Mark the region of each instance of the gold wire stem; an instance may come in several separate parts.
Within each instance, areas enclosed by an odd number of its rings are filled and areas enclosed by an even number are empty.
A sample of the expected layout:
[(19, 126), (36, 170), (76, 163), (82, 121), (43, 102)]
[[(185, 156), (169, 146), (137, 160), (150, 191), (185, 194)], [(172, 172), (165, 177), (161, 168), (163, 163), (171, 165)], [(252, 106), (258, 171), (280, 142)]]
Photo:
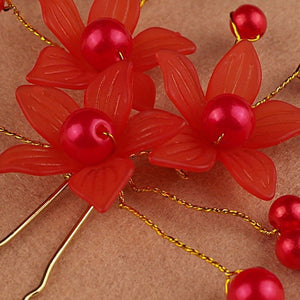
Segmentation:
[(251, 225), (257, 230), (261, 233), (269, 236), (278, 233), (278, 229), (269, 230), (265, 228), (260, 224), (256, 221), (252, 219), (244, 213), (235, 210), (224, 208), (213, 208), (202, 206), (195, 205), (184, 200), (170, 193), (160, 189), (156, 187), (138, 187), (131, 178), (129, 184), (135, 192), (152, 192), (177, 203), (178, 204), (190, 209), (192, 209), (196, 211), (200, 211), (208, 213), (215, 213), (220, 214), (231, 215), (240, 218)]
[(58, 46), (59, 48), (59, 45), (55, 43), (48, 38), (46, 37), (37, 30), (23, 18), (18, 9), (15, 5), (11, 0), (6, 0), (6, 1), (8, 5), (8, 10), (13, 10), (13, 13), (25, 28), (31, 32), (36, 36), (40, 38), (40, 40), (44, 42), (49, 45), (54, 46)]
[(37, 217), (58, 195), (67, 187), (68, 183), (66, 180), (65, 182), (58, 187), (44, 202), (27, 217), (23, 222), (8, 235), (3, 239), (0, 242), (0, 247), (4, 246), (6, 244), (11, 240), (19, 233)]
[(252, 104), (252, 108), (258, 107), (260, 105), (266, 102), (272, 98), (276, 95), (282, 90), (291, 82), (296, 78), (300, 78), (300, 63), (294, 73), (290, 76), (279, 86), (273, 91), (268, 95), (260, 101), (253, 105)]
[(142, 8), (146, 2), (147, 1), (149, 0), (141, 0), (140, 3), (140, 7)]
[(50, 148), (51, 146), (49, 144), (45, 144), (37, 141), (34, 141), (19, 134), (11, 131), (2, 126), (0, 126), (0, 133), (2, 133), (8, 136), (14, 137), (16, 139), (21, 142), (35, 146), (38, 146), (46, 148)]
[(45, 271), (39, 286), (24, 297), (23, 300), (28, 300), (42, 291), (45, 287), (49, 278), (51, 272), (54, 266), (64, 251), (80, 228), (93, 210), (94, 208), (95, 207), (91, 206), (86, 209), (86, 210), (82, 215), (78, 221), (76, 223), (55, 254), (49, 263)]
[(191, 247), (178, 240), (178, 239), (173, 237), (169, 235), (161, 229), (151, 220), (149, 218), (142, 214), (132, 207), (126, 204), (125, 201), (124, 192), (120, 192), (119, 195), (119, 207), (126, 210), (131, 213), (137, 217), (152, 229), (160, 236), (181, 249), (205, 261), (213, 266), (226, 275), (227, 277), (236, 274), (236, 271), (231, 271), (227, 268), (212, 258), (202, 253), (198, 250)]

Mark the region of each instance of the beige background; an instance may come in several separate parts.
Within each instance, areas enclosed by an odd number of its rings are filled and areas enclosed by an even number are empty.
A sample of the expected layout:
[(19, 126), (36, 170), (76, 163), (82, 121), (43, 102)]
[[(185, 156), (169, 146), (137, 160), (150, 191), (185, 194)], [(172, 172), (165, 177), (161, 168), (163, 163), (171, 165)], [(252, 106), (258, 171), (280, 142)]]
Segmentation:
[[(37, 299), (194, 299), (208, 300), (224, 299), (224, 275), (208, 264), (186, 253), (157, 236), (153, 231), (135, 217), (115, 205), (105, 215), (93, 213), (55, 267), (45, 290)], [(275, 239), (264, 236), (253, 229), (250, 225), (230, 216), (222, 216), (193, 212), (152, 194), (136, 194), (127, 189), (127, 201), (148, 216), (167, 232), (219, 261), (231, 270), (262, 265), (278, 275), (286, 290), (286, 300), (299, 300), (300, 288), (300, 272), (289, 270), (279, 264), (274, 253)], [(37, 285), (49, 259), (87, 205), (67, 190), (20, 235), (0, 250), (0, 300), (20, 299)], [(160, 26), (180, 32), (194, 41), (199, 49), (191, 57), (199, 72), (202, 84), (205, 89), (211, 73), (216, 63), (231, 46), (234, 40), (228, 25), (228, 13), (241, 5), (244, 1), (149, 0), (142, 11), (137, 32), (151, 26)], [(142, 159), (137, 164), (135, 179), (138, 184), (158, 186), (196, 204), (237, 209), (245, 212), (263, 224), (268, 225), (268, 209), (271, 203), (257, 199), (241, 189), (219, 163), (209, 172), (202, 174), (190, 174), (189, 181), (183, 181), (171, 170), (148, 166)], [(25, 76), (33, 65), (39, 52), (45, 45), (24, 29), (10, 13), (0, 13), (0, 72), (1, 90), (0, 125), (37, 139), (37, 134), (30, 128), (17, 105), (14, 95), (15, 87), (25, 83)], [(260, 6), (268, 17), (268, 30), (262, 40), (255, 44), (263, 67), (263, 82), (259, 99), (265, 96), (294, 71), (300, 61), (299, 0), (282, 1), (278, 0), (249, 1)], [(1, 174), (0, 179), (0, 236), (3, 237), (21, 221), (62, 182), (61, 176), (39, 178), (25, 175)], [(264, 150), (274, 161), (278, 171), (277, 196), (285, 194), (300, 195), (299, 168), (300, 137), (296, 137), (282, 145)], [(44, 25), (37, 0), (15, 0), (24, 16), (42, 32), (53, 37)], [(276, 98), (300, 107), (300, 81), (296, 80)], [(160, 71), (156, 69), (150, 72), (157, 82), (157, 107), (175, 111), (164, 94)], [(92, 0), (75, 0), (85, 20)], [(13, 139), (1, 135), (0, 140), (0, 152), (16, 143)], [(80, 102), (82, 93), (72, 93)]]

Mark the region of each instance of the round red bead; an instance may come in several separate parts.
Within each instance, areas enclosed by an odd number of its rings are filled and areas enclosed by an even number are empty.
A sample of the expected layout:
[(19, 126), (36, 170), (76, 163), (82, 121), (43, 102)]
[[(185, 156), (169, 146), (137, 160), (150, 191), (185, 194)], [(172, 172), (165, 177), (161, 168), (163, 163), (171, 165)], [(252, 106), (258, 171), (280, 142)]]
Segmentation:
[(269, 219), (270, 223), (274, 228), (278, 229), (282, 232), (292, 230), (296, 228), (300, 228), (300, 198), (296, 196), (292, 195), (286, 195), (281, 197), (274, 201), (274, 202), (270, 208), (269, 213)]
[(281, 283), (277, 277), (272, 273), (265, 269), (257, 267), (257, 268), (246, 269), (239, 274), (234, 277), (230, 283), (227, 296), (227, 300), (284, 300), (284, 291)]
[(111, 155), (115, 147), (113, 139), (106, 134), (114, 135), (114, 131), (112, 122), (106, 114), (98, 110), (91, 108), (83, 108), (72, 113), (64, 122), (61, 129), (61, 142), (62, 148), (68, 156), (84, 164), (91, 165), (96, 164), (101, 162)]
[(127, 59), (131, 54), (132, 50), (132, 38), (130, 33), (122, 23), (114, 19), (108, 18), (101, 18), (90, 23), (84, 30), (81, 37), (81, 52), (86, 61), (97, 69), (102, 70), (110, 65), (123, 59)]
[(203, 132), (210, 141), (215, 143), (219, 142), (218, 146), (225, 148), (230, 148), (240, 146), (247, 140), (253, 131), (255, 124), (255, 118), (250, 105), (242, 98), (233, 94), (223, 94), (216, 97), (209, 101), (203, 112), (202, 119), (202, 124)]
[[(258, 36), (262, 37), (266, 30), (267, 26), (267, 22), (266, 17), (262, 11), (258, 7), (251, 5), (242, 5), (233, 12), (231, 14), (231, 18), (236, 27), (241, 39), (254, 39)], [(231, 29), (234, 34), (233, 29), (231, 24)]]
[(300, 230), (299, 228), (294, 230), (282, 233), (279, 237), (276, 244), (276, 254), (279, 261), (285, 266), (292, 269), (300, 270)]

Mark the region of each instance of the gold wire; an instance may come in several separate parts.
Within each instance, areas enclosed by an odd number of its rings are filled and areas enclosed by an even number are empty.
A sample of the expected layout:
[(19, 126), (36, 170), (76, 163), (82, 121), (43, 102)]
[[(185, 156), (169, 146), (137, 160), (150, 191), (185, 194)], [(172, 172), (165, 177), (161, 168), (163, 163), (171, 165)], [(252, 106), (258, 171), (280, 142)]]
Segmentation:
[(10, 136), (15, 138), (16, 139), (21, 142), (35, 146), (38, 146), (46, 148), (50, 148), (51, 146), (49, 144), (45, 144), (37, 141), (34, 141), (19, 134), (11, 131), (2, 126), (0, 126), (0, 133), (2, 133), (6, 135), (6, 136)]
[(146, 2), (147, 1), (149, 0), (141, 0), (140, 3), (140, 7), (142, 8)]
[(260, 224), (256, 221), (244, 213), (235, 210), (224, 208), (213, 208), (202, 206), (195, 205), (177, 197), (177, 196), (165, 191), (160, 189), (156, 187), (138, 187), (132, 179), (130, 179), (129, 184), (135, 192), (152, 192), (177, 203), (178, 204), (190, 209), (203, 212), (230, 215), (240, 218), (251, 225), (257, 230), (262, 233), (269, 236), (279, 233), (277, 229), (269, 230), (265, 228)]
[(48, 38), (42, 34), (37, 30), (30, 24), (26, 21), (20, 13), (20, 12), (13, 2), (10, 0), (6, 0), (6, 1), (8, 5), (7, 10), (13, 10), (13, 13), (25, 28), (31, 32), (36, 36), (42, 41), (46, 43), (48, 45), (60, 47), (60, 46), (52, 41)]
[(114, 137), (111, 133), (106, 132), (102, 132), (103, 135), (107, 136), (113, 141), (114, 145), (116, 145), (116, 141)]
[(10, 241), (28, 225), (46, 208), (49, 204), (51, 204), (54, 199), (56, 199), (59, 194), (67, 187), (68, 183), (66, 180), (65, 182), (60, 185), (43, 203), (26, 218), (22, 223), (9, 234), (3, 239), (0, 242), (0, 247), (4, 246), (5, 245)]
[(69, 233), (50, 261), (44, 273), (41, 281), (39, 286), (24, 297), (23, 300), (28, 300), (42, 291), (45, 287), (47, 283), (52, 270), (54, 266), (64, 251), (80, 228), (93, 210), (94, 208), (93, 206), (89, 206), (85, 211)]
[(288, 77), (284, 82), (268, 95), (260, 101), (253, 105), (252, 104), (252, 108), (258, 107), (260, 105), (268, 101), (276, 95), (282, 90), (291, 82), (296, 78), (300, 78), (300, 63), (297, 68), (292, 75)]
[(220, 144), (220, 143), (224, 137), (225, 135), (225, 133), (222, 133), (217, 140), (217, 141), (214, 142), (215, 145), (216, 143), (216, 145)]

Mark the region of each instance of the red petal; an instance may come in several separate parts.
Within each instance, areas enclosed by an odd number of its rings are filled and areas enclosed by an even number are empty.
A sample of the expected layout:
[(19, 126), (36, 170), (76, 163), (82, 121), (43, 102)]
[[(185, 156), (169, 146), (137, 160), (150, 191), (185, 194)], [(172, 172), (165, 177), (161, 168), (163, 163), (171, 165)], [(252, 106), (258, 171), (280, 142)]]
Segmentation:
[(158, 61), (162, 70), (164, 79), (165, 88), (168, 95), (171, 100), (184, 117), (189, 123), (193, 127), (196, 129), (200, 129), (200, 122), (203, 108), (205, 104), (205, 100), (196, 70), (190, 60), (183, 55), (176, 52), (166, 51), (160, 51), (157, 55)]
[(105, 17), (116, 19), (122, 23), (132, 34), (138, 22), (140, 11), (140, 1), (138, 0), (94, 0), (93, 4), (91, 7), (88, 22), (89, 23), (97, 19)]
[(254, 102), (260, 88), (262, 75), (261, 72), (261, 66), (256, 52), (251, 42), (244, 40), (233, 46), (225, 55), (217, 65), (213, 73), (207, 88), (207, 101), (218, 95), (228, 93), (235, 94), (242, 97), (251, 104)]
[(85, 168), (76, 174), (72, 176), (69, 182), (69, 186), (73, 192), (94, 207), (100, 212), (104, 212), (108, 210), (117, 197), (119, 192), (122, 190), (129, 180), (133, 173), (134, 169), (134, 165), (130, 159), (112, 158), (100, 165)]
[(147, 75), (143, 73), (139, 72), (133, 72), (133, 108), (140, 111), (152, 109), (154, 107), (156, 92), (155, 86), (153, 80)]
[(256, 148), (263, 148), (275, 145), (280, 143), (288, 139), (300, 134), (300, 109), (290, 104), (281, 101), (273, 100), (257, 106), (254, 110), (256, 121), (256, 125), (253, 133), (247, 143), (247, 147)]
[(157, 61), (155, 55), (158, 51), (163, 50), (171, 50), (176, 51), (183, 54), (191, 54), (195, 52), (196, 48), (195, 44), (191, 41), (177, 33), (166, 29), (157, 27), (152, 27), (154, 28), (149, 28), (143, 31), (136, 36), (133, 41), (133, 47), (132, 58), (134, 65), (134, 69), (141, 71), (145, 71), (157, 66)]
[(93, 70), (88, 68), (85, 64), (81, 63), (73, 56), (61, 48), (49, 46), (42, 50), (34, 67), (31, 72), (27, 76), (27, 80), (32, 83), (37, 84), (49, 86), (58, 87), (69, 89), (85, 89), (90, 81), (95, 77), (97, 73)]
[(72, 54), (77, 57), (81, 57), (80, 47), (80, 43), (81, 35), (85, 27), (82, 21), (77, 8), (73, 0), (39, 0), (42, 10), (44, 21), (47, 26), (70, 52)]
[(101, 72), (98, 76), (88, 87), (85, 94), (85, 107), (90, 107), (98, 109), (106, 113), (113, 121), (117, 137), (123, 129), (128, 119), (132, 106), (132, 91), (133, 87), (132, 70), (132, 65), (125, 61), (120, 62), (115, 64)]
[(153, 147), (158, 145), (175, 135), (182, 127), (184, 125), (184, 121), (179, 117), (167, 112), (159, 110), (150, 110), (141, 112), (131, 117), (120, 139), (117, 143), (117, 151), (122, 155), (129, 155), (140, 152), (146, 150), (152, 149)]
[(264, 154), (256, 150), (248, 149), (235, 149), (228, 151), (220, 151), (218, 155), (218, 159), (222, 162), (229, 171), (235, 180), (246, 190), (250, 193), (264, 200), (269, 200), (273, 198), (275, 193), (276, 183), (276, 178), (277, 178), (275, 166), (272, 160)]
[(214, 164), (216, 160), (216, 151), (214, 147), (206, 141), (201, 138), (198, 132), (186, 125), (176, 136), (162, 145), (155, 148), (149, 156), (149, 162), (160, 166), (178, 169), (182, 169), (191, 171), (196, 172), (202, 172), (211, 169)]
[(17, 89), (16, 94), (17, 100), (25, 116), (34, 129), (52, 145), (56, 147), (60, 147), (60, 129), (64, 121), (71, 113), (80, 107), (74, 102), (72, 98), (62, 91), (54, 88), (37, 86), (22, 86)]
[(83, 167), (74, 161), (67, 157), (64, 153), (52, 148), (44, 148), (36, 146), (28, 145), (18, 145), (8, 149), (0, 155), (0, 173), (13, 172), (25, 173), (27, 174), (41, 176), (58, 174), (71, 173)]

